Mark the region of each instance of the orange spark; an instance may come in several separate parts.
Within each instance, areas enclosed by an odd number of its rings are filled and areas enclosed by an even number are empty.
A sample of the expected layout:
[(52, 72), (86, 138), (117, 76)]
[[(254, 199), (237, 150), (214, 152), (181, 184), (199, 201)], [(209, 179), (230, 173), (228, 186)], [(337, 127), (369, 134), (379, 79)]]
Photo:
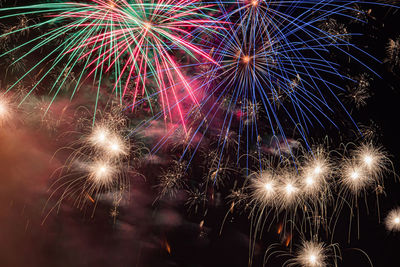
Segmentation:
[(95, 203), (94, 199), (87, 193), (86, 194), (89, 200), (93, 203)]
[(281, 224), (280, 223), (278, 229), (277, 233), (280, 234), (281, 234), (283, 229), (283, 225)]

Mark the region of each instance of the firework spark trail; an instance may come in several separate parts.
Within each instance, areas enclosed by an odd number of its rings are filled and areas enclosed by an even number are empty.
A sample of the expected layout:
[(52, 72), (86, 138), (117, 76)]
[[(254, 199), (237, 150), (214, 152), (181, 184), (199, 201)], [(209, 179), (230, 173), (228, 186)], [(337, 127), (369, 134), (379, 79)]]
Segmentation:
[[(38, 83), (34, 85), (29, 94), (33, 91), (58, 64), (67, 61), (63, 71), (67, 71), (67, 76), (75, 69), (84, 69), (72, 93), (73, 96), (85, 80), (92, 76), (97, 86), (96, 108), (101, 86), (106, 74), (114, 77), (113, 91), (121, 100), (126, 95), (130, 95), (134, 107), (139, 97), (150, 96), (155, 91), (163, 112), (165, 121), (168, 115), (172, 121), (171, 110), (173, 105), (178, 110), (180, 121), (184, 125), (184, 115), (177, 96), (176, 83), (183, 83), (183, 88), (190, 97), (193, 104), (199, 104), (189, 83), (184, 72), (185, 66), (177, 61), (180, 54), (192, 59), (197, 62), (201, 59), (213, 64), (217, 63), (203, 50), (204, 45), (195, 44), (200, 35), (208, 35), (220, 28), (219, 22), (206, 13), (214, 12), (213, 5), (203, 4), (197, 0), (173, 2), (165, 0), (147, 2), (137, 1), (110, 1), (94, 0), (87, 3), (52, 3), (3, 9), (2, 12), (14, 12), (10, 15), (4, 15), (0, 17), (4, 19), (23, 14), (40, 16), (44, 15), (48, 20), (27, 27), (50, 27), (51, 30), (1, 55), (4, 56), (16, 49), (20, 49), (35, 44), (26, 54), (14, 62), (18, 62), (34, 52), (48, 45), (56, 39), (63, 39), (62, 44), (45, 56), (13, 85), (7, 90), (11, 89), (30, 73), (39, 68), (44, 61), (54, 59), (53, 63), (44, 73)], [(60, 75), (50, 90), (54, 94), (54, 98), (59, 94), (65, 81)], [(62, 25), (54, 30), (51, 25)], [(129, 87), (133, 82), (133, 88), (130, 92)], [(55, 85), (61, 79), (61, 85)], [(16, 33), (12, 32), (5, 35)]]

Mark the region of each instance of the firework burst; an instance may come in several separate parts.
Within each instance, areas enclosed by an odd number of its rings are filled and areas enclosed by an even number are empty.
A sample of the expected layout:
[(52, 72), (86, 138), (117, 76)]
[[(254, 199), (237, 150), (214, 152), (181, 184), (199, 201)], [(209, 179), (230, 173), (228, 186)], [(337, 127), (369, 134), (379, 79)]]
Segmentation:
[(392, 231), (400, 231), (400, 209), (398, 208), (397, 208), (390, 211), (385, 220), (385, 223), (387, 230)]
[(49, 201), (56, 198), (55, 206), (51, 207), (45, 218), (54, 210), (58, 210), (63, 202), (72, 198), (72, 203), (82, 210), (91, 205), (93, 206), (92, 216), (99, 201), (111, 201), (112, 205), (116, 209), (126, 192), (130, 191), (130, 177), (140, 175), (133, 170), (132, 161), (142, 153), (143, 149), (140, 143), (134, 144), (124, 136), (126, 129), (126, 120), (120, 113), (114, 114), (118, 109), (114, 107), (111, 112), (101, 113), (98, 115), (99, 119), (94, 126), (87, 126), (91, 124), (91, 118), (86, 118), (86, 127), (82, 133), (77, 131), (78, 139), (70, 144), (70, 146), (60, 149), (59, 153), (65, 150), (72, 151), (64, 162), (66, 162), (59, 172), (60, 177), (51, 185), (50, 190), (52, 190)]
[[(194, 137), (197, 133), (205, 134), (205, 131), (220, 131), (217, 144), (221, 157), (227, 146), (228, 135), (232, 132), (236, 132), (238, 161), (241, 155), (249, 155), (257, 153), (260, 161), (266, 133), (273, 139), (282, 139), (282, 145), (279, 150), (289, 147), (289, 153), (292, 153), (287, 133), (288, 129), (305, 141), (308, 147), (308, 133), (319, 124), (322, 128), (327, 122), (336, 125), (332, 118), (336, 112), (348, 113), (337, 97), (337, 91), (345, 91), (339, 81), (348, 82), (353, 81), (339, 71), (339, 66), (330, 56), (330, 51), (338, 52), (356, 62), (360, 62), (349, 52), (353, 50), (364, 53), (350, 43), (352, 34), (341, 28), (322, 27), (320, 21), (328, 21), (332, 17), (349, 17), (347, 13), (353, 10), (354, 1), (292, 1), (277, 1), (272, 3), (267, 1), (244, 1), (230, 2), (220, 1), (220, 7), (224, 12), (224, 19), (230, 23), (225, 25), (223, 37), (216, 38), (214, 47), (209, 53), (219, 63), (211, 66), (198, 76), (194, 77), (201, 85), (197, 90), (204, 90), (208, 93), (199, 101), (201, 106), (196, 106), (204, 116), (203, 122), (197, 124), (191, 133)], [(365, 68), (369, 69), (367, 65), (361, 63)]]
[[(184, 123), (184, 112), (181, 106), (178, 91), (183, 89), (194, 104), (197, 100), (183, 70), (184, 66), (179, 59), (183, 54), (197, 62), (201, 60), (211, 63), (216, 63), (203, 49), (204, 45), (195, 44), (194, 41), (202, 34), (206, 35), (220, 27), (210, 14), (213, 10), (211, 5), (204, 5), (198, 0), (174, 2), (168, 0), (152, 1), (133, 1), (119, 0), (115, 1), (93, 0), (86, 3), (70, 2), (50, 3), (2, 9), (2, 13), (10, 11), (14, 14), (33, 14), (44, 18), (41, 22), (5, 33), (0, 37), (5, 37), (29, 28), (50, 28), (46, 33), (0, 55), (5, 56), (17, 49), (29, 49), (24, 55), (15, 59), (12, 64), (16, 64), (33, 53), (48, 46), (55, 40), (61, 39), (62, 43), (53, 47), (49, 53), (30, 69), (14, 84), (10, 86), (9, 90), (31, 73), (38, 71), (42, 73), (40, 80), (32, 87), (31, 92), (59, 65), (63, 63), (63, 69), (50, 89), (55, 98), (63, 88), (70, 73), (81, 73), (72, 91), (72, 96), (89, 77), (97, 88), (97, 100), (99, 97), (101, 86), (107, 79), (113, 82), (113, 90), (120, 99), (129, 94), (134, 107), (140, 99), (149, 99), (157, 97), (165, 118), (172, 113), (172, 109), (176, 108), (182, 123)], [(11, 17), (15, 15), (1, 15), (2, 19)], [(49, 66), (44, 66), (44, 61), (52, 61)], [(33, 43), (37, 43), (33, 48), (28, 48)], [(127, 89), (133, 84), (132, 91)]]
[(277, 187), (277, 180), (275, 176), (271, 173), (267, 171), (262, 171), (256, 179), (252, 179), (251, 181), (252, 193), (251, 198), (259, 205), (263, 207), (275, 207), (276, 203)]
[(369, 143), (362, 144), (352, 151), (352, 158), (344, 158), (341, 169), (341, 177), (340, 182), (344, 189), (344, 190), (349, 192), (355, 196), (360, 196), (361, 194), (365, 194), (367, 189), (376, 186), (383, 185), (383, 173), (388, 171), (388, 166), (390, 161), (382, 149)]
[(1, 124), (9, 119), (10, 115), (10, 107), (8, 101), (6, 101), (6, 99), (2, 97), (0, 97), (0, 122)]
[(306, 267), (320, 267), (327, 266), (326, 259), (327, 258), (326, 253), (326, 248), (325, 250), (324, 245), (325, 244), (307, 241), (303, 243), (301, 247), (297, 253), (295, 260), (298, 264), (299, 266)]

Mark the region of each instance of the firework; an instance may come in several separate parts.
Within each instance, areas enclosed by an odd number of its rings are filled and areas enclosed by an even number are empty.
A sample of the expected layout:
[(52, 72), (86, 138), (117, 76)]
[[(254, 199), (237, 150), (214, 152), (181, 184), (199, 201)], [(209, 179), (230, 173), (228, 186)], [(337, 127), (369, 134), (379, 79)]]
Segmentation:
[(188, 194), (187, 200), (185, 204), (188, 208), (189, 211), (193, 210), (196, 215), (200, 207), (208, 201), (204, 192), (196, 188), (192, 190), (187, 190), (187, 194)]
[(354, 156), (359, 163), (367, 173), (370, 176), (375, 179), (382, 176), (384, 171), (386, 171), (389, 161), (384, 151), (380, 148), (375, 146), (371, 143), (365, 143), (360, 146), (353, 152)]
[(21, 120), (22, 116), (20, 116), (24, 111), (17, 108), (16, 102), (18, 98), (16, 95), (2, 95), (0, 92), (0, 128), (4, 126), (15, 126), (22, 122)]
[(119, 157), (123, 155), (126, 155), (129, 148), (127, 144), (118, 133), (114, 132), (106, 127), (107, 126), (96, 125), (91, 133), (88, 137), (88, 141), (91, 145), (97, 149), (103, 150), (109, 157)]
[(239, 171), (235, 167), (231, 165), (230, 159), (229, 157), (225, 158), (221, 158), (217, 150), (213, 149), (203, 153), (204, 161), (205, 159), (204, 166), (204, 174), (205, 172), (204, 178), (206, 187), (214, 187), (218, 189), (228, 183), (230, 179), (230, 175)]
[[(112, 199), (112, 204), (115, 205), (121, 197), (128, 189), (129, 182), (127, 178), (128, 167), (119, 165), (114, 162), (110, 162), (105, 158), (91, 158), (87, 155), (84, 159), (81, 155), (81, 158), (69, 163), (61, 171), (60, 178), (55, 181), (50, 187), (51, 193), (45, 207), (46, 208), (51, 205), (43, 221), (43, 223), (54, 210), (59, 210), (61, 206), (65, 201), (70, 200), (72, 204), (80, 209), (92, 208), (92, 217), (98, 202), (102, 200), (108, 202), (108, 194)], [(55, 198), (55, 203), (49, 202)]]
[(185, 188), (186, 184), (186, 175), (187, 177), (186, 167), (185, 163), (182, 163), (178, 161), (173, 161), (171, 165), (168, 169), (163, 171), (159, 178), (159, 182), (157, 186), (159, 192), (158, 199), (166, 198), (170, 199), (176, 197), (177, 193), (181, 190)]
[(379, 186), (383, 184), (383, 173), (388, 170), (387, 167), (390, 162), (385, 153), (381, 148), (375, 146), (369, 143), (362, 144), (352, 151), (352, 158), (344, 158), (341, 170), (341, 177), (340, 182), (345, 189), (348, 190), (353, 194), (357, 196), (368, 189), (375, 185), (375, 187)]
[(296, 210), (296, 207), (301, 206), (303, 202), (302, 188), (300, 186), (298, 177), (295, 172), (287, 172), (282, 174), (281, 181), (278, 187), (278, 196), (277, 200), (278, 202), (278, 206), (282, 209), (287, 210), (292, 209)]
[(349, 42), (351, 38), (351, 36), (348, 31), (345, 25), (341, 23), (338, 23), (336, 19), (330, 18), (320, 24), (319, 28), (325, 32), (332, 36), (331, 41), (332, 42), (340, 42), (344, 41)]
[[(37, 17), (44, 17), (41, 22), (2, 34), (2, 38), (29, 28), (49, 28), (47, 32), (0, 55), (5, 56), (17, 49), (29, 48), (24, 55), (14, 59), (12, 66), (36, 51), (50, 46), (52, 50), (7, 89), (10, 90), (25, 77), (38, 70), (43, 73), (31, 92), (60, 64), (64, 66), (50, 90), (55, 97), (62, 91), (68, 77), (74, 72), (80, 74), (72, 91), (72, 96), (89, 77), (97, 88), (96, 101), (99, 97), (101, 86), (106, 80), (113, 80), (113, 92), (122, 99), (126, 95), (130, 95), (134, 107), (139, 98), (148, 99), (157, 97), (165, 117), (172, 115), (174, 107), (178, 110), (177, 114), (183, 123), (184, 112), (181, 106), (178, 91), (183, 89), (193, 103), (198, 103), (184, 72), (184, 65), (180, 63), (178, 58), (181, 54), (193, 59), (197, 62), (201, 60), (211, 63), (215, 63), (203, 48), (194, 42), (198, 36), (209, 33), (220, 27), (209, 13), (213, 12), (212, 5), (203, 5), (200, 1), (194, 0), (176, 3), (166, 0), (153, 1), (149, 2), (120, 0), (116, 1), (93, 0), (86, 3), (70, 2), (50, 3), (1, 9), (2, 13), (12, 12), (0, 17), (2, 19), (24, 14), (32, 15), (31, 9)], [(51, 46), (52, 41), (62, 39), (61, 45)], [(51, 64), (43, 71), (43, 63), (52, 59)], [(28, 47), (33, 43), (37, 44), (32, 48)], [(132, 92), (127, 90), (133, 84)]]
[[(12, 82), (7, 91), (20, 87), (23, 103), (32, 103), (26, 98), (37, 88), (53, 96), (34, 98), (33, 105), (21, 105), (21, 109), (29, 110), (27, 118), (33, 125), (38, 114), (49, 125), (57, 124), (49, 107), (57, 95), (66, 91), (75, 95), (82, 87), (93, 88), (96, 101), (94, 115), (87, 107), (78, 107), (71, 132), (61, 134), (74, 140), (56, 154), (66, 162), (56, 174), (60, 176), (50, 187), (49, 212), (60, 209), (62, 203), (69, 201), (80, 209), (104, 207), (115, 223), (123, 199), (136, 184), (130, 181), (136, 174), (133, 170), (137, 160), (155, 176), (155, 203), (182, 210), (186, 207), (190, 216), (178, 221), (183, 224), (195, 216), (202, 238), (215, 219), (205, 218), (226, 207), (221, 229), (244, 213), (249, 221), (249, 267), (266, 240), (277, 239), (286, 257), (282, 266), (337, 266), (338, 252), (333, 244), (337, 226), (342, 226), (342, 211), (345, 206), (350, 209), (349, 240), (354, 216), (359, 227), (362, 198), (368, 206), (370, 195), (378, 197), (384, 193), (383, 182), (390, 163), (387, 154), (382, 148), (364, 140), (356, 144), (340, 145), (338, 151), (311, 145), (313, 129), (328, 122), (336, 126), (332, 118), (347, 112), (337, 96), (340, 90), (358, 108), (364, 105), (370, 96), (370, 74), (352, 75), (353, 71), (345, 67), (346, 75), (341, 72), (343, 55), (349, 66), (358, 61), (352, 51), (363, 52), (352, 45), (351, 26), (371, 17), (371, 11), (363, 11), (356, 1), (277, 1), (255, 0), (220, 1), (122, 0), (90, 0), (75, 2), (60, 2), (2, 9), (0, 15), (2, 19), (15, 18), (19, 26), (0, 25), (0, 56), (6, 69), (6, 83)], [(12, 119), (16, 110), (8, 98), (0, 96), (0, 126)], [(134, 134), (140, 132), (155, 146), (146, 158), (139, 157), (140, 146)], [(385, 224), (389, 231), (400, 231), (400, 212), (397, 208), (389, 212)], [(119, 105), (109, 112), (101, 112), (105, 87), (109, 88)], [(157, 231), (162, 232), (161, 244), (169, 254), (180, 246), (166, 240), (175, 235), (166, 232), (157, 224)], [(397, 67), (398, 56), (397, 39), (392, 39), (388, 51), (388, 62)], [(121, 229), (131, 231), (131, 215), (127, 227), (121, 219)], [(40, 36), (31, 38), (30, 32), (41, 31)], [(39, 62), (31, 61), (40, 52)], [(20, 36), (28, 43), (18, 44)], [(152, 167), (163, 164), (160, 171)], [(22, 77), (14, 77), (23, 72)]]
[(2, 122), (7, 121), (10, 115), (9, 105), (7, 101), (3, 98), (1, 96), (0, 101), (0, 122)]
[(301, 248), (297, 253), (296, 257), (296, 261), (300, 266), (307, 267), (322, 267), (327, 266), (326, 259), (327, 258), (325, 249), (323, 244), (322, 243), (318, 243), (307, 241), (302, 244)]
[(368, 125), (359, 124), (359, 130), (364, 138), (366, 139), (364, 140), (375, 140), (378, 138), (376, 137), (381, 137), (380, 128), (377, 124), (377, 123), (371, 120), (370, 120), (368, 124)]
[[(249, 184), (246, 189), (250, 191), (248, 198), (249, 198), (248, 205), (250, 206), (251, 228), (250, 236), (252, 240), (251, 241), (250, 257), (252, 258), (255, 247), (255, 241), (263, 232), (265, 228), (270, 229), (272, 225), (275, 221), (281, 223), (281, 228), (277, 234), (287, 234), (291, 237), (294, 226), (293, 222), (297, 221), (298, 217), (308, 219), (305, 213), (300, 213), (299, 207), (303, 207), (305, 198), (301, 182), (298, 173), (288, 164), (290, 160), (279, 161), (278, 166), (271, 165), (273, 161), (263, 160), (263, 171), (252, 173), (249, 177)], [(290, 239), (285, 243), (290, 243)]]
[(387, 57), (388, 57), (387, 60), (388, 61), (391, 63), (392, 67), (396, 67), (399, 66), (400, 62), (400, 37), (395, 38), (397, 39), (389, 39), (386, 49)]
[[(216, 39), (216, 44), (211, 54), (219, 64), (210, 66), (206, 73), (193, 78), (201, 83), (199, 90), (208, 91), (199, 104), (207, 124), (199, 123), (191, 135), (206, 131), (220, 131), (217, 146), (220, 151), (226, 149), (228, 136), (232, 131), (236, 133), (238, 158), (242, 155), (261, 154), (266, 131), (274, 138), (282, 138), (282, 146), (290, 147), (287, 132), (289, 128), (308, 144), (308, 132), (317, 125), (323, 126), (326, 122), (336, 124), (331, 118), (336, 112), (347, 112), (338, 100), (336, 91), (341, 87), (335, 83), (335, 79), (327, 79), (323, 77), (334, 75), (338, 80), (353, 81), (338, 71), (338, 65), (327, 55), (332, 51), (343, 53), (352, 60), (359, 62), (353, 55), (342, 48), (345, 47), (361, 51), (350, 43), (352, 34), (348, 32), (343, 25), (331, 19), (331, 15), (348, 17), (347, 11), (353, 10), (354, 1), (341, 1), (337, 4), (333, 1), (278, 1), (271, 3), (267, 1), (238, 1), (234, 3), (220, 1), (220, 5), (228, 22), (224, 30), (223, 38)], [(321, 26), (320, 21), (326, 21), (329, 25)], [(367, 65), (361, 63), (365, 68), (369, 69)]]
[(93, 183), (94, 187), (98, 189), (99, 188), (106, 186), (108, 186), (112, 183), (113, 177), (115, 173), (115, 167), (114, 167), (107, 162), (100, 160), (101, 161), (94, 162), (88, 166), (88, 169), (89, 173), (88, 177)]
[(390, 211), (385, 220), (385, 223), (387, 230), (392, 231), (400, 231), (400, 209), (398, 208), (397, 208)]
[(326, 152), (322, 149), (315, 149), (312, 155), (308, 155), (301, 167), (301, 182), (304, 193), (311, 198), (323, 198), (328, 197), (329, 180), (332, 174), (332, 164), (329, 159), (326, 155)]
[[(383, 179), (390, 162), (384, 150), (370, 142), (357, 145), (350, 151), (347, 147), (351, 144), (343, 145), (344, 151), (338, 150), (329, 150), (321, 146), (313, 147), (312, 152), (300, 147), (296, 157), (285, 158), (281, 156), (276, 163), (273, 157), (263, 159), (262, 171), (252, 173), (241, 190), (236, 190), (244, 199), (238, 200), (231, 193), (230, 198), (246, 203), (245, 207), (250, 207), (251, 229), (251, 244), (250, 257), (254, 254), (255, 239), (263, 234), (264, 229), (270, 230), (275, 221), (279, 224), (278, 233), (283, 239), (282, 243), (286, 246), (290, 245), (294, 232), (302, 235), (309, 232), (311, 236), (319, 236), (320, 232), (324, 232), (333, 239), (338, 219), (345, 205), (350, 208), (349, 240), (352, 226), (352, 219), (357, 213), (358, 236), (360, 223), (359, 214), (359, 201), (364, 197), (365, 201), (370, 192), (376, 192), (376, 196), (383, 193)], [(306, 244), (295, 258), (287, 262), (291, 266), (328, 266), (327, 258), (321, 257), (321, 261), (318, 261), (317, 253), (320, 243)], [(307, 257), (311, 252), (316, 254), (315, 265)], [(329, 255), (336, 259), (337, 256)], [(377, 212), (379, 217), (379, 206)]]
[(234, 186), (234, 189), (232, 189), (230, 194), (228, 196), (227, 195), (228, 203), (230, 203), (230, 208), (229, 212), (232, 213), (235, 209), (235, 207), (237, 207), (236, 211), (237, 210), (240, 212), (242, 212), (247, 209), (248, 205), (247, 206), (247, 201), (249, 198), (249, 196), (248, 196), (243, 188), (236, 189), (236, 186)]
[(117, 108), (113, 107), (111, 112), (99, 113), (97, 122), (93, 126), (89, 126), (91, 121), (90, 117), (83, 119), (83, 132), (77, 141), (70, 145), (74, 152), (71, 154), (71, 161), (89, 156), (94, 158), (99, 157), (105, 157), (108, 161), (120, 164), (125, 161), (132, 155), (135, 155), (140, 148), (131, 145), (130, 140), (125, 136), (126, 130), (126, 119), (120, 112), (119, 106), (117, 104)]
[(351, 103), (355, 104), (356, 108), (358, 108), (362, 107), (366, 105), (368, 100), (371, 96), (370, 89), (370, 83), (371, 79), (368, 74), (364, 73), (354, 78), (355, 82), (357, 83), (353, 86), (348, 88), (348, 92), (347, 92), (346, 96)]
[(341, 184), (353, 194), (358, 195), (365, 191), (369, 187), (371, 186), (374, 180), (370, 177), (368, 175), (362, 167), (355, 162), (350, 160), (348, 160), (343, 164), (342, 171)]
[(71, 151), (63, 166), (59, 172), (59, 177), (51, 186), (52, 193), (48, 200), (56, 199), (55, 205), (51, 207), (45, 218), (55, 209), (58, 209), (65, 200), (71, 199), (73, 204), (82, 209), (92, 206), (94, 215), (95, 208), (100, 200), (107, 202), (111, 200), (114, 209), (116, 209), (125, 194), (129, 190), (130, 184), (130, 176), (139, 174), (134, 172), (130, 162), (132, 158), (138, 156), (142, 149), (139, 145), (132, 145), (130, 141), (123, 136), (125, 130), (126, 132), (126, 121), (123, 115), (120, 114), (118, 107), (111, 107), (111, 112), (99, 113), (97, 123), (91, 127), (91, 117), (87, 118), (84, 123), (86, 126), (82, 132), (77, 132), (78, 137), (76, 141), (72, 142), (69, 146), (62, 149)]
[(311, 241), (307, 241), (307, 240), (303, 238), (300, 245), (296, 245), (296, 249), (294, 252), (285, 250), (281, 250), (275, 251), (274, 250), (282, 246), (279, 244), (273, 244), (269, 246), (266, 252), (265, 257), (265, 265), (272, 254), (277, 254), (281, 257), (284, 256), (290, 258), (284, 262), (282, 266), (287, 266), (316, 267), (337, 266), (338, 262), (341, 258), (340, 252), (338, 244), (332, 244), (328, 245), (323, 242), (319, 241), (314, 237)]
[(267, 171), (262, 171), (256, 179), (251, 180), (252, 193), (251, 198), (255, 200), (258, 204), (264, 207), (273, 207), (276, 205), (277, 187), (277, 180), (275, 176), (271, 173)]

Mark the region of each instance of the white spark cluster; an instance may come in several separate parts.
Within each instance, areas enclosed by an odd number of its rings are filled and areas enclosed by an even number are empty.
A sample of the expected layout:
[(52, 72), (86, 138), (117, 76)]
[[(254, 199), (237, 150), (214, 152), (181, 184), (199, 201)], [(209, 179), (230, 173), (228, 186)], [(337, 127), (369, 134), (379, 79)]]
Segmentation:
[(259, 176), (258, 179), (256, 179), (252, 180), (253, 196), (254, 199), (260, 204), (264, 206), (274, 206), (276, 202), (277, 187), (277, 183), (276, 179), (273, 174), (267, 171), (263, 171)]
[(361, 165), (366, 173), (374, 179), (378, 179), (381, 175), (385, 168), (388, 162), (387, 157), (383, 151), (378, 147), (373, 146), (371, 143), (367, 143), (360, 146), (355, 152), (355, 157), (359, 165)]
[(349, 161), (345, 163), (344, 163), (342, 167), (341, 183), (343, 187), (347, 189), (353, 194), (357, 195), (367, 188), (372, 185), (374, 180), (369, 176), (367, 174), (363, 168), (363, 167), (359, 165), (353, 161)]
[(303, 189), (303, 193), (309, 198), (313, 198), (317, 197), (321, 194), (326, 193), (326, 188), (327, 190), (329, 180), (332, 173), (332, 167), (330, 163), (328, 158), (324, 155), (324, 151), (320, 150), (317, 150), (314, 156), (308, 157), (302, 167), (300, 172), (301, 174), (300, 181)]
[(111, 165), (107, 162), (100, 161), (96, 161), (89, 165), (89, 179), (95, 184), (99, 187), (106, 186), (112, 183), (116, 171), (114, 166)]
[(105, 126), (96, 126), (88, 138), (88, 141), (90, 145), (105, 152), (109, 157), (119, 157), (127, 154), (128, 148), (120, 136), (115, 132)]
[(97, 189), (106, 187), (115, 182), (120, 172), (121, 163), (127, 155), (129, 150), (128, 144), (113, 127), (107, 124), (100, 123), (93, 128), (93, 129), (86, 139), (86, 143), (83, 147), (88, 147), (89, 153), (91, 154), (90, 158), (94, 158), (96, 160), (90, 160), (88, 165), (89, 179)]
[(282, 175), (278, 189), (279, 194), (278, 195), (277, 199), (278, 203), (278, 208), (287, 208), (297, 205), (295, 204), (300, 204), (302, 200), (301, 190), (298, 181), (297, 177), (294, 174), (290, 173), (284, 173), (286, 174)]
[(322, 267), (327, 266), (326, 258), (327, 259), (326, 251), (325, 247), (323, 243), (321, 243), (310, 241), (304, 241), (301, 246), (299, 250), (298, 250), (295, 258), (295, 262), (299, 265), (303, 267)]
[(10, 108), (8, 103), (5, 98), (0, 97), (0, 123), (4, 122), (8, 120), (10, 116)]
[(342, 172), (341, 179), (341, 184), (353, 194), (358, 195), (372, 186), (381, 184), (382, 175), (385, 170), (388, 163), (388, 159), (384, 153), (380, 148), (373, 146), (370, 142), (365, 144), (363, 144), (353, 151), (353, 157), (350, 159), (345, 159), (341, 167)]
[(268, 171), (263, 171), (251, 180), (251, 187), (252, 191), (251, 198), (256, 201), (259, 205), (266, 207), (273, 207), (279, 209), (289, 209), (301, 205), (306, 201), (317, 202), (321, 202), (321, 195), (328, 194), (329, 180), (332, 170), (328, 159), (320, 155), (317, 157), (311, 157), (307, 159), (298, 171), (289, 167), (283, 167), (276, 172)]
[(396, 232), (400, 231), (400, 208), (396, 208), (392, 210), (391, 210), (387, 216), (385, 220), (385, 223), (387, 230)]

